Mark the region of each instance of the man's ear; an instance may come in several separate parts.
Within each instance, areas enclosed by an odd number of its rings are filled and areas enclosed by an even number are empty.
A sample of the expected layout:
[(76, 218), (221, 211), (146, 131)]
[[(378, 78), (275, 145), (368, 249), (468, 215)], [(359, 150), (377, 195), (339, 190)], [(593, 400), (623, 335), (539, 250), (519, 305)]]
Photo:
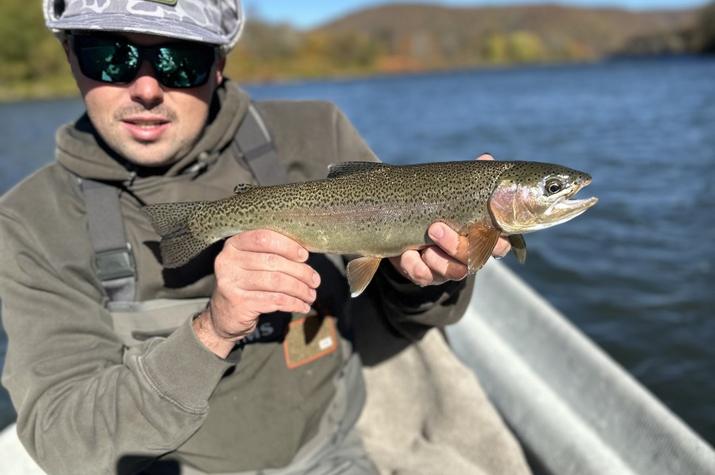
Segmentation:
[(226, 57), (222, 55), (221, 55), (218, 60), (216, 66), (216, 84), (221, 84), (224, 78), (223, 73), (226, 62)]

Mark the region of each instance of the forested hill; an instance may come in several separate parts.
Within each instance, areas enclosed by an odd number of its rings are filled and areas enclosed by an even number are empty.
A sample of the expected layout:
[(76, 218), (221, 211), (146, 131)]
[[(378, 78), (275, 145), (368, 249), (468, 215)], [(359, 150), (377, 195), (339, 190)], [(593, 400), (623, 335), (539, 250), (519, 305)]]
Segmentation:
[(245, 34), (235, 54), (239, 59), (228, 70), (235, 77), (269, 80), (287, 77), (310, 77), (433, 70), (530, 63), (547, 63), (596, 60), (612, 54), (621, 53), (624, 46), (632, 44), (635, 39), (663, 35), (692, 29), (700, 10), (636, 11), (611, 8), (578, 8), (550, 4), (515, 6), (461, 8), (420, 4), (387, 4), (382, 6), (360, 10), (309, 31), (299, 31), (287, 25), (275, 25), (249, 20)]
[[(455, 8), (421, 4), (387, 4), (382, 6), (358, 11), (308, 31), (298, 29), (286, 24), (270, 24), (250, 15), (243, 37), (229, 57), (227, 75), (242, 82), (362, 75), (382, 73), (480, 67), (484, 66), (595, 60), (620, 51), (623, 46), (637, 44), (638, 51), (658, 53), (661, 44), (687, 45), (680, 49), (687, 52), (715, 50), (715, 4), (706, 10), (649, 11), (638, 12), (626, 10), (566, 7), (552, 4), (521, 6)], [(28, 6), (27, 0), (1, 0), (0, 5), (0, 100), (45, 96), (77, 94), (60, 45), (45, 28), (39, 5)]]
[(494, 7), (479, 7), (459, 8), (420, 4), (383, 6), (359, 11), (323, 26), (322, 30), (330, 33), (347, 32), (361, 33), (376, 39), (392, 53), (432, 63), (522, 61), (589, 59), (601, 57), (618, 51), (634, 37), (687, 28), (694, 22), (695, 10), (635, 11), (611, 8), (578, 8), (552, 4)]

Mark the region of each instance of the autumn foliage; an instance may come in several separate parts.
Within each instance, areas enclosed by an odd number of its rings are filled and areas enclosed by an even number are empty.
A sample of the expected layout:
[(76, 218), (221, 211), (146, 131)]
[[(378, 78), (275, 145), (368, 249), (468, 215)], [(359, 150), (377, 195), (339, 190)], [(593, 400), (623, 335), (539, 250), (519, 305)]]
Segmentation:
[[(715, 51), (715, 5), (700, 11), (637, 12), (614, 9), (591, 9), (546, 5), (456, 8), (419, 4), (401, 4), (366, 9), (308, 31), (300, 30), (287, 25), (267, 23), (250, 18), (243, 37), (229, 58), (226, 75), (244, 82), (267, 81), (439, 70), (532, 63), (545, 63), (596, 60), (617, 52), (635, 38), (656, 34), (678, 35), (684, 31), (697, 40), (686, 44), (687, 48)], [(44, 27), (41, 10), (38, 4), (21, 0), (2, 0), (0, 7), (0, 99), (75, 94), (75, 88), (60, 45)]]

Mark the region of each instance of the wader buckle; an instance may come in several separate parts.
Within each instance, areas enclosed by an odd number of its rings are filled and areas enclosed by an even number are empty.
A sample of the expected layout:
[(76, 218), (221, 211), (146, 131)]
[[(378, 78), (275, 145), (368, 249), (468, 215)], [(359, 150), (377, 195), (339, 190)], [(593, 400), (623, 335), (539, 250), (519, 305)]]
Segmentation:
[(135, 277), (135, 263), (133, 253), (129, 242), (124, 247), (120, 248), (96, 252), (95, 257), (95, 262), (97, 269), (97, 275), (100, 280), (104, 281), (131, 277)]

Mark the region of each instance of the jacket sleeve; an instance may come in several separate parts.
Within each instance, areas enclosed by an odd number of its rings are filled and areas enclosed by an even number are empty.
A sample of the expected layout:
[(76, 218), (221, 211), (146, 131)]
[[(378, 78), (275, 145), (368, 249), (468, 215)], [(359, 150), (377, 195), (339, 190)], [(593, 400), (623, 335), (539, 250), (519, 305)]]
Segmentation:
[(393, 329), (406, 338), (413, 340), (420, 339), (431, 327), (442, 327), (455, 323), (463, 316), (470, 301), (474, 284), (474, 276), (469, 277), (462, 281), (454, 281), (435, 286), (420, 287), (400, 275), (389, 262), (384, 261), (375, 277), (376, 281), (373, 288), (373, 297), (379, 301), (378, 308), (382, 309), (384, 316)]
[[(383, 260), (373, 281), (366, 290), (376, 302), (378, 307), (383, 313), (385, 318), (394, 330), (410, 339), (420, 338), (426, 331), (435, 326), (440, 327), (457, 322), (465, 312), (470, 300), (474, 283), (473, 276), (459, 282), (449, 282), (436, 286), (420, 287), (401, 276), (387, 260)], [(335, 124), (337, 143), (337, 155), (341, 161), (361, 160), (366, 161), (378, 161), (378, 159), (350, 122), (340, 111), (336, 109)]]
[(134, 473), (153, 459), (176, 448), (200, 427), (208, 412), (208, 399), (224, 372), (237, 361), (221, 360), (204, 348), (194, 335), (189, 314), (184, 325), (166, 339), (155, 338), (128, 350), (112, 332), (110, 316), (103, 306), (101, 292), (79, 271), (63, 271), (62, 276), (47, 256), (47, 237), (41, 239), (18, 217), (7, 210), (0, 211), (0, 293), (3, 323), (8, 336), (8, 347), (2, 381), (9, 392), (18, 414), (17, 429), (23, 445), (44, 470), (53, 474), (112, 473)]

